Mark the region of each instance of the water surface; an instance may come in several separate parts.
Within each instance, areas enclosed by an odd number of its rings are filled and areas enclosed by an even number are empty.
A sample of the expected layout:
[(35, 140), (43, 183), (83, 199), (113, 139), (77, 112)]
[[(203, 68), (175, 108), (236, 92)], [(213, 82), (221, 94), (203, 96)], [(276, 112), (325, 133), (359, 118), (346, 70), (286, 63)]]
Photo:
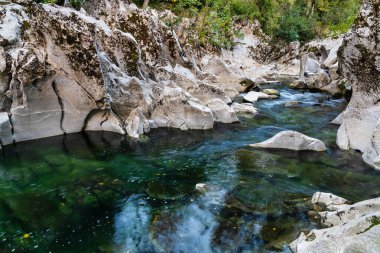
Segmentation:
[[(329, 99), (326, 95), (318, 93), (304, 93), (281, 86), (277, 86), (283, 96), (277, 100), (259, 101), (256, 105), (261, 113), (253, 119), (241, 119), (241, 124), (219, 125), (212, 131), (186, 131), (163, 129), (154, 130), (139, 141), (110, 133), (88, 133), (67, 135), (21, 143), (4, 148), (0, 160), (0, 252), (121, 252), (289, 252), (288, 243), (297, 237), (300, 231), (313, 229), (318, 225), (308, 217), (309, 200), (314, 191), (327, 191), (357, 201), (380, 196), (380, 173), (363, 164), (360, 153), (340, 151), (335, 144), (337, 127), (329, 124), (346, 106), (346, 101)], [(324, 153), (256, 150), (246, 146), (251, 143), (262, 141), (285, 129), (296, 130), (324, 141), (328, 147), (328, 151)], [(209, 189), (203, 193), (195, 190), (196, 183), (206, 183)], [(283, 106), (290, 101), (301, 101), (302, 104), (291, 107)]]

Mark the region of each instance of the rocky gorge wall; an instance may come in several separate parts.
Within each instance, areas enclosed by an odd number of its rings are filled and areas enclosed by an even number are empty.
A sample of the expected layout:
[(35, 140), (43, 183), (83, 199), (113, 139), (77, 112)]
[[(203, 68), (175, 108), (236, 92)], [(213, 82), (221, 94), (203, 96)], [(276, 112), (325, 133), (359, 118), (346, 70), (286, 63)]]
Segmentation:
[(282, 81), (291, 82), (299, 78), (294, 88), (319, 90), (334, 95), (342, 96), (341, 84), (345, 83), (337, 71), (338, 60), (336, 54), (342, 39), (313, 42), (301, 47), (298, 42), (276, 48), (269, 44), (269, 39), (261, 32), (259, 23), (237, 23), (236, 27), (244, 36), (236, 40), (236, 45), (233, 49), (210, 52), (191, 43), (197, 36), (191, 29), (192, 20), (175, 17), (170, 11), (142, 10), (124, 0), (88, 0), (80, 11), (67, 7), (34, 3), (29, 0), (18, 0), (0, 6), (0, 142), (2, 146), (15, 142), (83, 131), (111, 131), (137, 138), (152, 128), (165, 127), (188, 129), (212, 129), (215, 122), (230, 123), (240, 121), (235, 115), (244, 111), (257, 112), (254, 107), (232, 102), (242, 93), (269, 81)]
[(344, 38), (343, 44), (338, 53), (341, 73), (353, 84), (353, 92), (351, 100), (346, 110), (339, 116), (337, 120), (341, 125), (338, 132), (337, 143), (341, 149), (354, 149), (362, 152), (364, 161), (376, 168), (380, 169), (380, 111), (380, 10), (380, 1), (376, 0), (365, 0), (362, 4), (359, 16), (348, 34)]
[[(210, 73), (201, 72), (197, 65), (195, 54), (186, 49), (186, 37), (181, 43), (174, 29), (161, 22), (162, 15), (171, 15), (171, 13), (159, 13), (153, 10), (142, 10), (123, 1), (100, 1), (95, 8), (88, 10), (95, 16), (90, 16), (84, 9), (80, 11), (60, 6), (33, 3), (29, 1), (17, 1), (0, 7), (0, 73), (1, 78), (0, 99), (0, 137), (1, 145), (27, 140), (89, 130), (110, 131), (137, 137), (153, 127), (171, 127), (185, 129), (210, 129), (216, 121), (213, 112), (206, 104), (211, 99), (221, 99), (221, 107), (232, 101), (219, 86), (218, 77)], [(226, 72), (222, 83), (230, 82), (238, 86), (241, 78), (231, 72)], [(212, 85), (200, 79), (211, 79)], [(208, 69), (213, 72), (217, 71), (212, 66)], [(235, 121), (237, 115), (231, 115)]]
[(33, 139), (83, 131), (110, 131), (128, 135), (136, 138), (156, 127), (169, 127), (183, 129), (211, 129), (215, 122), (229, 123), (239, 121), (235, 114), (243, 109), (255, 113), (254, 108), (239, 105), (229, 106), (238, 95), (257, 84), (271, 80), (277, 80), (281, 75), (291, 79), (299, 75), (299, 60), (295, 60), (300, 46), (285, 48), (276, 53), (281, 61), (263, 64), (256, 58), (261, 55), (263, 34), (253, 35), (260, 29), (256, 25), (244, 24), (239, 28), (245, 34), (233, 51), (209, 52), (189, 42), (197, 37), (189, 28), (192, 21), (187, 19), (178, 20), (170, 11), (143, 10), (125, 1), (94, 0), (86, 2), (80, 11), (67, 7), (34, 3), (29, 0), (19, 0), (0, 6), (0, 141), (1, 145)]

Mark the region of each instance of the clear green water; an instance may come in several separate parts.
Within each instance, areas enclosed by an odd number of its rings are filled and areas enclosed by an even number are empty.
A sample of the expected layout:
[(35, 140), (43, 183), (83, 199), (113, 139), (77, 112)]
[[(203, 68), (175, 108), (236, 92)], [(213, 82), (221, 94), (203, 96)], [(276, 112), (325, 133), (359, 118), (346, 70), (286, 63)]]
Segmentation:
[[(316, 93), (302, 93), (279, 86), (283, 96), (278, 100), (263, 101), (256, 103), (261, 115), (253, 119), (243, 119), (240, 124), (218, 125), (214, 131), (183, 131), (163, 129), (153, 131), (140, 142), (110, 133), (90, 133), (67, 135), (28, 142), (6, 147), (3, 151), (0, 162), (0, 252), (170, 252), (289, 252), (287, 244), (295, 238), (301, 230), (313, 228), (317, 226), (307, 215), (309, 208), (307, 201), (315, 191), (329, 191), (355, 201), (380, 196), (379, 173), (363, 164), (359, 153), (339, 151), (334, 143), (337, 127), (328, 124), (346, 105), (343, 100), (326, 100), (325, 95)], [(323, 140), (328, 144), (329, 150), (323, 153), (254, 150), (246, 145), (264, 140), (285, 129), (293, 129)], [(294, 100), (306, 102), (301, 107), (285, 108), (283, 103)], [(203, 194), (193, 188), (200, 182), (209, 184), (209, 190)]]

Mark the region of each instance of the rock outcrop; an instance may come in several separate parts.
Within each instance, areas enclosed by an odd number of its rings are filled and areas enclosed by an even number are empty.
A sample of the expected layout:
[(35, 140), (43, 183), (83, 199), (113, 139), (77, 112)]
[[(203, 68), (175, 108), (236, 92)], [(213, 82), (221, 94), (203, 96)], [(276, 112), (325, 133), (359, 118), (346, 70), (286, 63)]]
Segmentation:
[(351, 88), (350, 84), (346, 79), (341, 77), (338, 71), (338, 58), (337, 54), (338, 50), (342, 44), (343, 38), (339, 38), (337, 39), (329, 39), (313, 41), (307, 44), (302, 48), (300, 53), (301, 61), (299, 79), (294, 82), (290, 85), (291, 88), (315, 90), (325, 92), (337, 97), (348, 96)]
[(344, 39), (343, 44), (338, 54), (341, 72), (343, 76), (352, 82), (353, 88), (353, 92), (351, 100), (345, 111), (341, 114), (337, 123), (341, 123), (337, 137), (337, 143), (340, 148), (345, 149), (354, 149), (362, 152), (364, 161), (377, 169), (380, 169), (380, 102), (380, 36), (380, 5), (379, 1), (365, 0), (362, 5), (358, 19)]
[[(237, 121), (235, 113), (228, 105), (238, 94), (237, 90), (245, 89), (239, 82), (248, 78), (234, 72), (220, 59), (214, 58), (203, 64), (188, 44), (187, 37), (180, 33), (185, 33), (187, 21), (172, 27), (167, 26), (162, 20), (176, 18), (168, 10), (161, 13), (154, 10), (142, 10), (121, 0), (111, 2), (100, 0), (92, 4), (88, 0), (81, 11), (55, 5), (39, 4), (27, 0), (0, 6), (0, 141), (1, 145), (33, 139), (83, 131), (110, 131), (137, 137), (156, 127), (170, 127), (184, 129), (211, 129), (215, 121), (230, 122)], [(218, 99), (224, 106), (214, 106), (212, 111), (207, 105), (211, 99)], [(230, 114), (229, 119), (221, 117)]]
[(282, 149), (294, 150), (299, 151), (303, 150), (318, 151), (325, 151), (326, 147), (324, 143), (319, 140), (302, 134), (298, 132), (292, 131), (282, 131), (270, 139), (263, 142), (254, 144), (250, 144), (249, 146), (256, 148)]
[[(330, 197), (326, 200), (325, 204), (329, 210), (319, 213), (322, 225), (328, 228), (320, 229), (313, 229), (310, 233), (306, 234), (302, 232), (298, 239), (289, 244), (294, 253), (308, 253), (306, 252), (321, 253), (350, 252), (377, 252), (380, 248), (380, 198), (371, 199), (351, 205), (347, 205), (344, 199), (334, 196), (332, 204)], [(335, 196), (330, 193), (325, 196), (331, 195)]]

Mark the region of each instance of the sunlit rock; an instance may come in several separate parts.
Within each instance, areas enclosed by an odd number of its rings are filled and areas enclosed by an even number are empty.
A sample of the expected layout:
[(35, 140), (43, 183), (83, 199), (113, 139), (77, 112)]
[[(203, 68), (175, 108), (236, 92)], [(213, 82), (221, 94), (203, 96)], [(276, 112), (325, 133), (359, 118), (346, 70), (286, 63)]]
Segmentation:
[(225, 123), (229, 123), (238, 122), (239, 120), (236, 115), (235, 111), (224, 102), (221, 100), (216, 98), (209, 101), (208, 100), (207, 106), (212, 110), (215, 121)]
[(252, 104), (248, 103), (238, 103), (234, 102), (231, 106), (231, 107), (236, 113), (237, 114), (246, 117), (251, 118), (255, 116), (258, 112), (257, 110)]
[(292, 131), (284, 131), (279, 133), (270, 139), (266, 141), (259, 143), (254, 144), (250, 144), (251, 147), (259, 148), (282, 149), (296, 150), (325, 151), (326, 147), (323, 142), (319, 140), (302, 134), (298, 132)]
[(331, 203), (328, 207), (329, 211), (320, 212), (321, 220), (322, 225), (328, 228), (318, 230), (314, 228), (310, 233), (306, 234), (302, 232), (298, 238), (289, 245), (294, 253), (305, 253), (309, 252), (322, 253), (349, 252), (376, 252), (380, 247), (380, 198), (371, 199), (351, 205), (344, 204), (346, 200), (333, 197), (334, 201), (329, 200), (325, 203)]
[(380, 29), (380, 14), (379, 3), (376, 1), (365, 0), (362, 4), (359, 16), (351, 29), (344, 38), (343, 44), (338, 53), (340, 71), (352, 84), (352, 97), (348, 106), (343, 115), (337, 137), (337, 143), (340, 148), (358, 150), (362, 152), (364, 161), (375, 168), (380, 169), (379, 159), (378, 159), (380, 151), (379, 125), (380, 106), (379, 102), (380, 90), (380, 50), (378, 46), (378, 36)]

